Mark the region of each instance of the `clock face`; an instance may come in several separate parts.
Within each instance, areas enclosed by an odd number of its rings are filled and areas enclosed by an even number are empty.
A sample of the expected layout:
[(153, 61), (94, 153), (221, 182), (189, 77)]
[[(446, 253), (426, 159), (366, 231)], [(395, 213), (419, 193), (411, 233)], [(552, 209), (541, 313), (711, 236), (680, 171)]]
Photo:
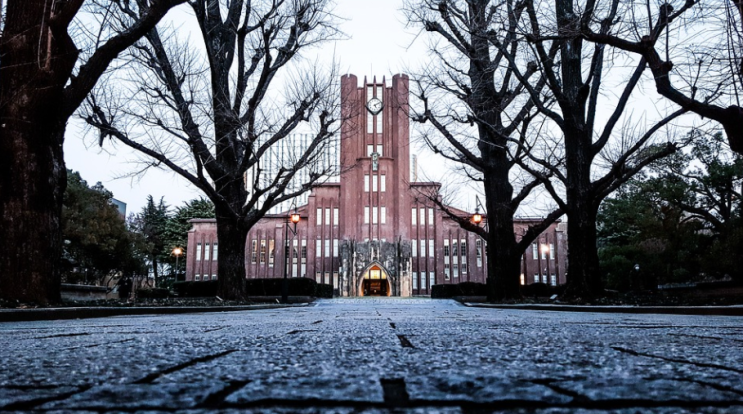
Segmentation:
[(367, 103), (367, 108), (369, 112), (373, 115), (377, 115), (378, 114), (382, 111), (383, 107), (383, 102), (377, 98), (371, 98)]

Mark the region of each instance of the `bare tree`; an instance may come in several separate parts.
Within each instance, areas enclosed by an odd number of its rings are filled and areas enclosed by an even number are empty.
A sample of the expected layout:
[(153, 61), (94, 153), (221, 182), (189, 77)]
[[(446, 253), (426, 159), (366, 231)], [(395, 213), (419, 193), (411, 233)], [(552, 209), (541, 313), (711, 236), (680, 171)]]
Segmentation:
[[(245, 296), (245, 244), (248, 231), (275, 205), (309, 190), (331, 172), (321, 159), (335, 134), (339, 109), (334, 73), (323, 73), (317, 68), (302, 68), (303, 74), (291, 78), (291, 63), (298, 60), (302, 50), (340, 34), (331, 25), (333, 18), (328, 0), (221, 1), (217, 0), (195, 0), (190, 3), (200, 30), (198, 42), (182, 43), (185, 36), (172, 29), (152, 29), (128, 58), (129, 78), (117, 79), (118, 87), (100, 88), (89, 100), (85, 120), (105, 137), (109, 137), (142, 153), (149, 160), (148, 165), (167, 167), (203, 191), (215, 206), (219, 244), (219, 296), (236, 300)], [(312, 137), (304, 148), (293, 147), (290, 134), (304, 124), (311, 125)], [(138, 21), (142, 16), (122, 3), (119, 16), (122, 21)], [(269, 157), (280, 163), (277, 172), (267, 177), (265, 171)], [(311, 169), (306, 181), (294, 186), (299, 170)], [(277, 88), (283, 75), (287, 85), (282, 97)], [(249, 170), (251, 179), (247, 186), (243, 179)]]
[(88, 57), (81, 61), (80, 45), (75, 43), (71, 31), (85, 0), (34, 1), (8, 0), (0, 44), (0, 185), (0, 237), (4, 247), (0, 251), (0, 298), (46, 303), (58, 301), (60, 277), (58, 264), (61, 251), (60, 221), (62, 198), (66, 184), (66, 170), (63, 155), (64, 136), (67, 122), (115, 58), (147, 32), (172, 8), (186, 0), (148, 0), (138, 12), (142, 18), (116, 32), (100, 32), (96, 43), (81, 55)]
[[(564, 168), (555, 168), (543, 162), (539, 165), (550, 170), (564, 187), (564, 194), (549, 181), (543, 183), (567, 217), (568, 237), (568, 297), (589, 298), (602, 293), (596, 245), (596, 216), (601, 201), (621, 184), (652, 162), (676, 151), (678, 147), (671, 141), (655, 143), (654, 135), (683, 113), (684, 109), (666, 115), (655, 121), (631, 121), (625, 111), (645, 69), (646, 61), (640, 58), (631, 72), (623, 74), (621, 65), (614, 67), (611, 55), (607, 56), (605, 46), (586, 44), (578, 29), (588, 22), (598, 22), (597, 33), (607, 33), (617, 18), (617, 3), (598, 12), (595, 0), (589, 0), (582, 4), (573, 0), (557, 0), (551, 5), (535, 0), (523, 0), (528, 18), (520, 31), (532, 46), (538, 69), (546, 79), (547, 87), (557, 103), (556, 109), (538, 105), (539, 110), (556, 125), (561, 133), (565, 160)], [(491, 43), (506, 54), (516, 77), (536, 101), (540, 96), (540, 92), (529, 85), (526, 70), (519, 67), (518, 63), (498, 37), (491, 36)], [(606, 111), (607, 121), (600, 125), (599, 107)], [(604, 80), (610, 79), (619, 84), (610, 88)], [(555, 47), (560, 51), (554, 58), (550, 53)], [(619, 127), (624, 119), (625, 128)], [(521, 165), (529, 171), (529, 165)], [(645, 129), (644, 124), (653, 125)]]
[[(516, 298), (520, 296), (520, 258), (525, 250), (539, 234), (562, 215), (560, 208), (551, 212), (539, 223), (532, 225), (518, 242), (514, 230), (514, 216), (520, 205), (543, 180), (549, 180), (552, 172), (537, 165), (532, 169), (540, 172), (533, 177), (519, 167), (534, 149), (536, 135), (531, 125), (538, 112), (535, 107), (548, 104), (549, 97), (533, 99), (517, 79), (504, 53), (490, 45), (491, 36), (497, 36), (513, 59), (520, 59), (525, 43), (516, 32), (524, 10), (524, 4), (515, 0), (498, 1), (482, 0), (453, 1), (423, 0), (407, 3), (409, 21), (436, 35), (431, 50), (436, 59), (417, 76), (418, 93), (414, 93), (422, 103), (422, 109), (413, 116), (414, 121), (432, 125), (430, 134), (424, 134), (425, 142), (434, 152), (461, 165), (469, 179), (480, 182), (484, 189), (488, 228), (480, 227), (447, 206), (436, 194), (426, 195), (463, 228), (478, 234), (488, 243), (488, 300)], [(533, 62), (519, 61), (524, 70), (523, 78), (537, 94), (545, 87), (544, 78), (539, 75)], [(513, 180), (518, 175), (523, 180)]]
[[(686, 0), (653, 2), (646, 0), (623, 1), (611, 0), (611, 7), (617, 9), (620, 5), (626, 10), (637, 10), (620, 21), (600, 23), (593, 17), (581, 20), (579, 29), (583, 37), (593, 42), (609, 45), (642, 56), (652, 74), (658, 93), (682, 108), (719, 123), (724, 127), (731, 150), (743, 154), (743, 107), (740, 101), (743, 84), (743, 0)], [(585, 9), (586, 16), (592, 16), (595, 2), (588, 2)], [(596, 25), (610, 26), (612, 30), (595, 30)]]

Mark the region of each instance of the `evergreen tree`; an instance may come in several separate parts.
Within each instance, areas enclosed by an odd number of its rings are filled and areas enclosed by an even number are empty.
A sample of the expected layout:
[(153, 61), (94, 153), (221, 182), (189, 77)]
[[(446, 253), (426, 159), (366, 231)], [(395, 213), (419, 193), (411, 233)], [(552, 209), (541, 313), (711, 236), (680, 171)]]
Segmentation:
[(143, 237), (146, 242), (145, 247), (152, 269), (154, 277), (154, 284), (158, 287), (159, 273), (159, 266), (164, 248), (164, 240), (163, 236), (168, 218), (168, 207), (165, 203), (162, 197), (156, 205), (153, 198), (150, 194), (147, 199), (147, 204), (136, 217), (133, 224), (136, 229)]

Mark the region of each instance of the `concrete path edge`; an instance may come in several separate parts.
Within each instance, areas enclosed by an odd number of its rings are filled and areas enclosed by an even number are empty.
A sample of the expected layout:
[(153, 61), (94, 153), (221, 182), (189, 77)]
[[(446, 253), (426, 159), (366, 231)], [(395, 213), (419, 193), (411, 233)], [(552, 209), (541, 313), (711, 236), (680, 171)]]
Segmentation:
[(602, 306), (580, 305), (544, 304), (497, 304), (479, 303), (461, 302), (464, 306), (500, 309), (573, 312), (616, 313), (645, 314), (666, 314), (689, 315), (732, 316), (743, 316), (743, 306), (678, 306)]

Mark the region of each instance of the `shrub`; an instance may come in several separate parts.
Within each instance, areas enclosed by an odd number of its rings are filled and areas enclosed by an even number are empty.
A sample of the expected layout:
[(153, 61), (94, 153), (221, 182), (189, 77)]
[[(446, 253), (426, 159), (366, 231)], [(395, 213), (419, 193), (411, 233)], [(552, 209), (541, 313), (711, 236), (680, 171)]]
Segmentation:
[[(248, 279), (246, 285), (246, 291), (248, 296), (282, 296), (283, 278), (266, 278), (264, 279)], [(313, 279), (305, 278), (287, 278), (288, 288), (288, 295), (293, 296), (315, 296), (317, 283)]]
[(325, 284), (317, 283), (316, 288), (315, 297), (322, 298), (332, 298), (333, 296), (333, 285), (329, 284)]
[(523, 285), (520, 290), (522, 295), (526, 297), (550, 297), (555, 294), (561, 295), (564, 291), (565, 286), (553, 286), (543, 283), (535, 283), (528, 285)]
[(433, 285), (431, 292), (431, 298), (451, 298), (459, 296), (487, 296), (487, 289), (485, 284), (472, 282), (463, 282), (458, 284), (451, 284)]
[(217, 295), (217, 280), (211, 280), (209, 281), (192, 281), (178, 282), (174, 283), (173, 288), (179, 297), (212, 297)]
[(169, 290), (164, 288), (151, 288), (149, 289), (145, 289), (137, 290), (136, 294), (138, 298), (147, 299), (161, 299), (169, 297)]

